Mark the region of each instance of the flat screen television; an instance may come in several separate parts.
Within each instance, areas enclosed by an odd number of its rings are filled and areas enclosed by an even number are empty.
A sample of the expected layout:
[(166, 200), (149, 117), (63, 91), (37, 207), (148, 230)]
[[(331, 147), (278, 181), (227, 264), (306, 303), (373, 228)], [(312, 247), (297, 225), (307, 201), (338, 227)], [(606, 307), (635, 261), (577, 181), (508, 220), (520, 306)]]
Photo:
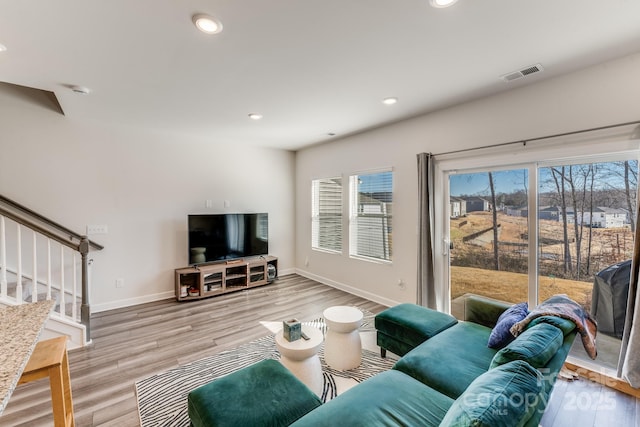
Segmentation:
[(188, 215), (188, 231), (189, 261), (191, 265), (268, 254), (268, 213), (237, 213), (235, 214), (208, 214)]

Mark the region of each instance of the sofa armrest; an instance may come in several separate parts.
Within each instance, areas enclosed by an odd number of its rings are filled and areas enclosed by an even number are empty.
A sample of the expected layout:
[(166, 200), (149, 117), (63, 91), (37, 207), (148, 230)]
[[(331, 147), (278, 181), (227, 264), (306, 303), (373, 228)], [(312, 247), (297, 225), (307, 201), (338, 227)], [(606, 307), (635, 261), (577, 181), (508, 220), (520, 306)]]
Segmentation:
[(512, 305), (512, 304), (473, 294), (469, 294), (465, 296), (464, 305), (464, 320), (472, 322), (491, 328), (495, 326), (500, 315), (508, 308)]

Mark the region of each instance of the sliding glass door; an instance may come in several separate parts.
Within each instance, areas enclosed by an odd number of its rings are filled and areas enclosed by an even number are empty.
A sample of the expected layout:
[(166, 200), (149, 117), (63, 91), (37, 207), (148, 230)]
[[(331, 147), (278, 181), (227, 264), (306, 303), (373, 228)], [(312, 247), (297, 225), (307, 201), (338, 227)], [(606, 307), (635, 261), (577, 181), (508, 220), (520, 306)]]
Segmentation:
[[(597, 362), (600, 366), (616, 369), (626, 308), (635, 223), (638, 161), (628, 156), (622, 158), (533, 164), (506, 169), (492, 169), (448, 172), (449, 240), (451, 244), (449, 267), (451, 313), (461, 319), (464, 300), (470, 295), (480, 295), (511, 303), (527, 301), (532, 307), (556, 294), (566, 294), (593, 315), (599, 325), (598, 343), (599, 353)], [(590, 360), (577, 339), (571, 355), (579, 359)]]
[(450, 257), (451, 309), (453, 316), (461, 318), (465, 298), (469, 295), (480, 295), (512, 303), (528, 300), (528, 253), (529, 249), (528, 228), (528, 169), (510, 169), (506, 170), (482, 171), (450, 175), (449, 186), (450, 190), (449, 205), (451, 252)]
[[(539, 202), (538, 217), (538, 278), (539, 300), (544, 300), (555, 294), (566, 294), (589, 312), (598, 323), (598, 365), (611, 369), (616, 369), (618, 361), (626, 311), (631, 259), (633, 254), (637, 187), (638, 161), (629, 159), (618, 161), (607, 161), (573, 164), (562, 163), (549, 165), (539, 168), (538, 198)], [(578, 344), (573, 347), (571, 355), (584, 361), (591, 362), (582, 346)]]

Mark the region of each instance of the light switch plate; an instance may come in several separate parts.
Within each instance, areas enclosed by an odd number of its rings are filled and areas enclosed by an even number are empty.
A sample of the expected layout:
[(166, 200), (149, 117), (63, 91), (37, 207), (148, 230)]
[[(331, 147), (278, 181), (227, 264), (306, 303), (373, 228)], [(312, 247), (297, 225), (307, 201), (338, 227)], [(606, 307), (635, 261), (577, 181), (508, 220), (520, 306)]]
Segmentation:
[(87, 235), (106, 234), (108, 234), (108, 229), (107, 225), (87, 225), (86, 230)]

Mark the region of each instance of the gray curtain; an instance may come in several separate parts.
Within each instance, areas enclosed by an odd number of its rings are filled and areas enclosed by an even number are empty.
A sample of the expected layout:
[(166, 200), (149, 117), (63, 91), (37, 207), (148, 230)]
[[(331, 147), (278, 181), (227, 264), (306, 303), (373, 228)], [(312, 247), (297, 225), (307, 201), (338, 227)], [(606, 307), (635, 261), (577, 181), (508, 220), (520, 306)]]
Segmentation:
[(433, 232), (434, 221), (433, 216), (433, 156), (429, 153), (421, 153), (417, 155), (418, 169), (418, 203), (419, 207), (418, 216), (419, 233), (418, 244), (418, 257), (417, 304), (437, 310), (434, 273)]
[(638, 292), (638, 278), (640, 270), (640, 207), (636, 207), (636, 226), (634, 240), (634, 251), (632, 261), (631, 274), (627, 304), (627, 310), (619, 362), (618, 365), (618, 377), (625, 379), (633, 388), (640, 388), (640, 359), (638, 356), (640, 353), (640, 295)]

